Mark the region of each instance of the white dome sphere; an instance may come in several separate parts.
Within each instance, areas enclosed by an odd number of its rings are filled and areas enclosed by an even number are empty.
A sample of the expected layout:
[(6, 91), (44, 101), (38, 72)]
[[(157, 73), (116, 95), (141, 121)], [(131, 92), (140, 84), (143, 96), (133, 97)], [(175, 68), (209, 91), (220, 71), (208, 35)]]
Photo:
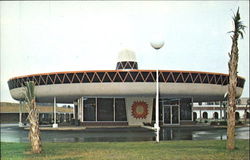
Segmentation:
[(150, 43), (153, 48), (155, 49), (159, 49), (163, 47), (164, 43), (164, 41), (154, 41)]
[(118, 62), (127, 61), (136, 61), (136, 57), (135, 52), (132, 51), (132, 50), (126, 49), (121, 50), (118, 54), (118, 60), (117, 58)]

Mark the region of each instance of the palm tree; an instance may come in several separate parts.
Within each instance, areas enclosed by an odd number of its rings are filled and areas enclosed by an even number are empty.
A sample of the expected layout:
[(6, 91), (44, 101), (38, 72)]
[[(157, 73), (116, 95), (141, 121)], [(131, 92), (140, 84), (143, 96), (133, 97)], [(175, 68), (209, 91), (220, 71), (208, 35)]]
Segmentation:
[(228, 64), (229, 70), (229, 77), (228, 96), (228, 118), (227, 123), (228, 121), (227, 128), (227, 149), (231, 150), (235, 149), (235, 120), (236, 100), (236, 93), (237, 77), (238, 57), (238, 51), (239, 53), (238, 44), (238, 39), (240, 35), (242, 39), (243, 38), (243, 34), (245, 27), (240, 20), (240, 16), (239, 9), (238, 7), (237, 13), (232, 17), (233, 19), (234, 30), (229, 32), (234, 34), (231, 37), (232, 41), (231, 52), (229, 55), (230, 59)]
[(35, 89), (35, 85), (33, 81), (29, 81), (31, 82), (26, 82), (26, 85), (25, 90), (26, 88), (25, 100), (27, 103), (27, 107), (28, 113), (29, 111), (28, 119), (30, 123), (29, 137), (31, 144), (32, 148), (32, 152), (35, 153), (41, 153), (42, 149), (40, 136), (39, 123), (39, 115), (36, 106), (34, 90)]

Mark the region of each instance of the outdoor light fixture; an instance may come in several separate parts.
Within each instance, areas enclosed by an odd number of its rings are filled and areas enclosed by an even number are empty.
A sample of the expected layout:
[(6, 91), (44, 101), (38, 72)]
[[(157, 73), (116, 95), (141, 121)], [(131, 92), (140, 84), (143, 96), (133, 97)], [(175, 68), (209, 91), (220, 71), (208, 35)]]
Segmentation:
[[(156, 131), (156, 142), (159, 142), (159, 133), (160, 129), (159, 124), (159, 71), (158, 66), (157, 64), (156, 75), (156, 105), (155, 105), (156, 107), (155, 112), (156, 110), (155, 122), (154, 127)], [(164, 45), (164, 41), (160, 40), (155, 40), (150, 43), (152, 47), (156, 50), (156, 54), (157, 52), (157, 50), (161, 49)], [(155, 63), (158, 64), (158, 62)], [(156, 56), (157, 58), (157, 55)]]
[(150, 43), (153, 48), (157, 50), (161, 49), (163, 47), (164, 43), (164, 41), (155, 41)]

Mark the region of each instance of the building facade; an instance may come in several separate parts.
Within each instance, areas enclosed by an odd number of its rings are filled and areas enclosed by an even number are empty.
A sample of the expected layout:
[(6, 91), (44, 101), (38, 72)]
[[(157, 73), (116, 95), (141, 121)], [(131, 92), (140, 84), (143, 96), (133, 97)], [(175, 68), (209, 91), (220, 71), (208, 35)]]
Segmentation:
[[(12, 123), (27, 124), (28, 122), (28, 118), (27, 120), (28, 114), (28, 112), (25, 105), (24, 104), (12, 103), (5, 102), (1, 102), (0, 105), (0, 119), (1, 123)], [(52, 124), (54, 119), (53, 105), (49, 104), (37, 104), (37, 107), (39, 115), (39, 123), (42, 124)], [(68, 107), (58, 107), (57, 105), (56, 120), (57, 122), (62, 124), (63, 123), (69, 123), (72, 121), (73, 117), (73, 108), (66, 106)]]
[[(194, 119), (193, 114), (193, 103), (197, 102), (212, 101), (223, 101), (227, 92), (228, 78), (228, 74), (206, 72), (190, 71), (160, 70), (156, 73), (156, 70), (144, 70), (138, 69), (138, 64), (135, 57), (135, 53), (131, 50), (125, 49), (119, 53), (116, 70), (77, 71), (67, 72), (59, 72), (36, 74), (11, 78), (8, 82), (11, 95), (14, 99), (20, 101), (24, 100), (25, 82), (30, 81), (35, 81), (35, 93), (37, 102), (46, 103), (54, 103), (54, 107), (58, 103), (74, 103), (74, 118), (77, 124), (88, 125), (123, 125), (138, 126), (155, 123), (155, 102), (157, 81), (159, 81), (159, 115), (160, 122), (165, 125), (175, 125), (192, 123)], [(245, 81), (243, 77), (238, 77), (237, 84), (237, 99), (241, 96)]]
[[(194, 120), (200, 121), (201, 120), (226, 120), (227, 118), (227, 102), (225, 101), (221, 101), (223, 102), (208, 102), (194, 103), (193, 110), (193, 114)], [(244, 97), (246, 98), (241, 98), (237, 100), (237, 102), (235, 114), (236, 120), (242, 120), (249, 119), (250, 117), (250, 102), (249, 98), (248, 98)]]

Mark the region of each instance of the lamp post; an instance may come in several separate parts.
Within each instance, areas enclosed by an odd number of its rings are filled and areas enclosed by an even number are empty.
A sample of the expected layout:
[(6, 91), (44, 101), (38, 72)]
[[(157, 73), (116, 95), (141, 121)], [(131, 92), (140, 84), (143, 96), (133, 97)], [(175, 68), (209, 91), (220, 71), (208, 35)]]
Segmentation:
[[(155, 111), (156, 115), (155, 116), (155, 122), (154, 127), (156, 131), (156, 142), (159, 142), (159, 134), (160, 130), (159, 123), (159, 71), (157, 61), (156, 63), (157, 65), (156, 70), (156, 102), (155, 107), (156, 105)], [(152, 47), (156, 50), (156, 52), (157, 54), (157, 50), (158, 50), (162, 48), (164, 44), (164, 41), (154, 41), (150, 43)]]

